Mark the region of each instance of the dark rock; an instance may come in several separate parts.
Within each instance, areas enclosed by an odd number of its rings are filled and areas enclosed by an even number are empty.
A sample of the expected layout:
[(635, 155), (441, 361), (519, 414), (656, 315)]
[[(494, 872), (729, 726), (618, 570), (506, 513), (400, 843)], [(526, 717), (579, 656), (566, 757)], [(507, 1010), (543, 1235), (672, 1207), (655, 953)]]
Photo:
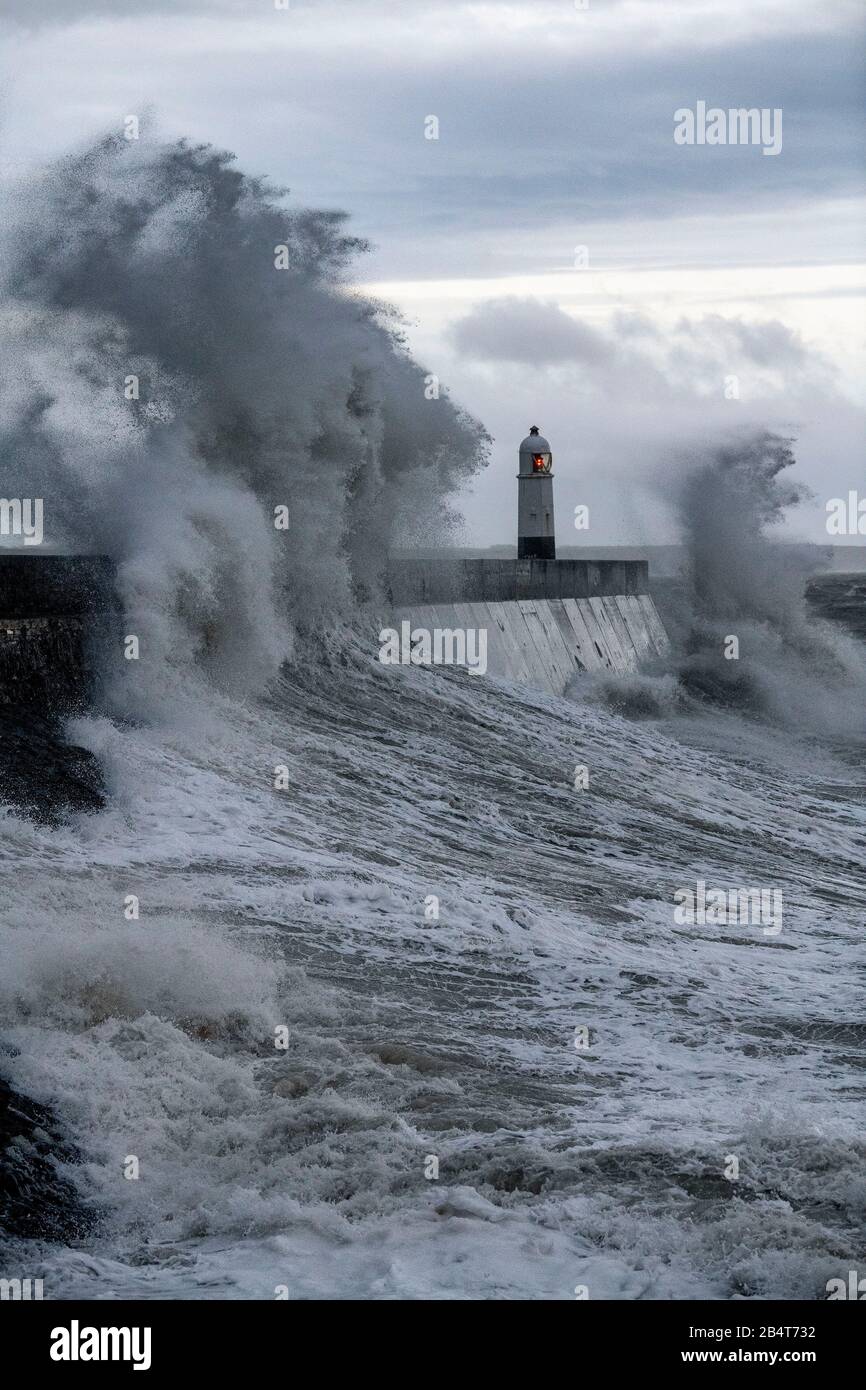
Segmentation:
[(78, 1157), (71, 1145), (60, 1135), (55, 1118), (49, 1110), (15, 1091), (6, 1080), (0, 1077), (0, 1230), (7, 1236), (28, 1239), (70, 1240), (82, 1237), (94, 1225), (95, 1213), (86, 1209), (59, 1166), (65, 1163), (76, 1162)]
[(0, 705), (0, 801), (13, 806), (43, 823), (56, 824), (72, 812), (90, 812), (100, 809), (106, 802), (98, 760), (86, 750), (65, 741), (59, 719), (15, 706)]

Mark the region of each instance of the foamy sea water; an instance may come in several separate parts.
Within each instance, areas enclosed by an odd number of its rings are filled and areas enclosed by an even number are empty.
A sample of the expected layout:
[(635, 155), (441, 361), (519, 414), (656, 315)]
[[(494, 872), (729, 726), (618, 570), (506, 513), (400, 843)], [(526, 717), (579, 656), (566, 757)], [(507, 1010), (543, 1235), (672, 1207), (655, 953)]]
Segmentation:
[[(865, 1027), (862, 989), (866, 791), (862, 746), (783, 731), (730, 713), (628, 720), (580, 692), (563, 700), (454, 673), (382, 667), (359, 639), (345, 633), (322, 648), (300, 649), (267, 703), (217, 697), (150, 728), (86, 719), (74, 731), (103, 760), (111, 794), (109, 809), (57, 831), (37, 828), (7, 811), (0, 827), (6, 886), (0, 1018), (13, 1084), (53, 1108), (83, 1157), (69, 1172), (84, 1201), (101, 1212), (96, 1231), (76, 1248), (34, 1243), (6, 1255), (46, 1281), (46, 1298), (233, 1298), (378, 1298), (569, 1299), (583, 1285), (591, 1298), (813, 1298), (863, 1256)], [(784, 892), (784, 930), (769, 937), (757, 925), (677, 925), (672, 894), (702, 878), (714, 887), (763, 886)], [(126, 895), (140, 897), (139, 921), (124, 918)], [(575, 765), (589, 767), (590, 787), (574, 790)], [(140, 1160), (138, 1181), (122, 1176), (128, 1155)], [(275, 766), (289, 768), (288, 788), (273, 789)], [(288, 1048), (273, 1046), (278, 1027), (288, 1028)], [(733, 1154), (740, 1178), (724, 1177)]]

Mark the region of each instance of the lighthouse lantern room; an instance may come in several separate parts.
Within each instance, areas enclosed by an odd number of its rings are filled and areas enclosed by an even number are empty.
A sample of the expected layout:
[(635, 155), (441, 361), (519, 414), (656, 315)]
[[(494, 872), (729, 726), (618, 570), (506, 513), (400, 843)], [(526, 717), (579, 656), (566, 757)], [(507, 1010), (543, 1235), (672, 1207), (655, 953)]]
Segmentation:
[(521, 442), (519, 450), (518, 494), (518, 558), (555, 559), (555, 538), (553, 492), (552, 455), (549, 443), (540, 433), (537, 426), (532, 426), (528, 436)]

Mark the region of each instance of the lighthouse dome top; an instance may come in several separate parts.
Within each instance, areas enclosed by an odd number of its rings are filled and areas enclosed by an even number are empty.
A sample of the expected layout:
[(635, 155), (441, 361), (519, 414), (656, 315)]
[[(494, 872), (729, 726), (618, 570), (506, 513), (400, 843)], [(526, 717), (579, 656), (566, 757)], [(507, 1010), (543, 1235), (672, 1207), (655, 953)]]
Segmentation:
[(551, 447), (547, 439), (540, 434), (537, 426), (532, 426), (528, 435), (523, 440), (520, 445), (519, 453), (526, 453), (530, 454), (541, 453), (551, 453)]

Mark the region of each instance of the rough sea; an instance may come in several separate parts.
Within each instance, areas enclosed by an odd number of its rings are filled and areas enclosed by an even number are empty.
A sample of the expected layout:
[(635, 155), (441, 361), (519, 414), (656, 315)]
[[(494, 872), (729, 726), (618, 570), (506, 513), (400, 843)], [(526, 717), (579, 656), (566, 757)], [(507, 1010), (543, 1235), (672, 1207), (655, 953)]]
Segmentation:
[[(340, 231), (307, 213), (291, 225), (223, 162), (189, 148), (148, 157), (107, 144), (30, 192), (34, 209), (3, 275), (11, 343), (1, 426), (22, 467), (22, 492), (51, 500), (64, 544), (102, 550), (117, 561), (128, 630), (142, 635), (142, 659), (106, 669), (100, 706), (68, 731), (98, 758), (107, 790), (104, 809), (46, 827), (7, 805), (0, 813), (3, 1073), (17, 1092), (46, 1108), (71, 1148), (62, 1168), (79, 1233), (7, 1241), (2, 1269), (45, 1279), (45, 1298), (540, 1299), (814, 1299), (864, 1257), (866, 1024), (863, 989), (866, 820), (866, 645), (803, 599), (806, 576), (764, 537), (772, 515), (796, 501), (779, 481), (797, 468), (787, 444), (769, 437), (705, 452), (675, 485), (690, 569), (658, 602), (674, 643), (669, 667), (618, 680), (579, 680), (563, 698), (451, 671), (382, 666), (370, 616), (381, 488), (404, 499), (388, 517), (399, 527), (455, 494), (457, 465), (471, 473), (481, 434), (449, 403), (431, 439), (415, 368), (364, 306), (339, 289), (327, 247)], [(754, 922), (678, 922), (674, 894), (696, 886), (780, 891), (784, 907), (777, 934)], [(275, 308), (271, 264), (258, 270), (260, 246), (290, 241), (295, 270)], [(62, 214), (69, 232), (59, 266), (47, 269), (32, 238)], [(132, 423), (115, 387), (128, 363), (149, 388)], [(294, 518), (287, 561), (269, 515), (286, 500)], [(312, 465), (327, 479), (328, 511), (316, 515), (305, 479)], [(736, 662), (720, 655), (729, 633), (741, 639)]]

